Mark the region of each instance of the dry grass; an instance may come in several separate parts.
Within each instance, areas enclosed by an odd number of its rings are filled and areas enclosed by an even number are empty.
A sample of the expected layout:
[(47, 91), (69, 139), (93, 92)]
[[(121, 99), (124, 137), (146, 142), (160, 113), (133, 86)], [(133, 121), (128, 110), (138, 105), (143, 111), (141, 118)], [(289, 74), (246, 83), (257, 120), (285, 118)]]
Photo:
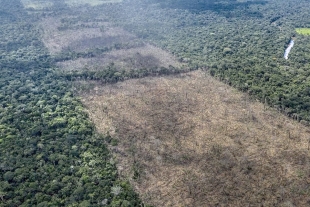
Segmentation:
[[(79, 29), (74, 29), (58, 30), (62, 25), (61, 18), (53, 18), (45, 18), (40, 25), (43, 29), (44, 33), (42, 38), (45, 45), (49, 50), (51, 54), (55, 55), (61, 52), (75, 51), (76, 52), (84, 52), (96, 48), (112, 47), (116, 44), (125, 45), (127, 49), (114, 49), (109, 52), (89, 58), (77, 58), (70, 60), (57, 63), (57, 64), (63, 71), (82, 70), (86, 69), (93, 70), (99, 70), (113, 62), (117, 68), (129, 70), (157, 67), (164, 67), (168, 68), (170, 65), (178, 68), (182, 66), (173, 55), (155, 46), (145, 43), (134, 35), (121, 28), (114, 26), (108, 22), (79, 22), (72, 24), (72, 28), (76, 27)], [(79, 25), (87, 25), (89, 28), (78, 28)], [(75, 17), (65, 17), (70, 19)]]
[[(55, 54), (63, 51), (64, 50), (81, 51), (95, 46), (100, 47), (100, 46), (104, 47), (114, 42), (110, 41), (118, 38), (120, 42), (121, 41), (127, 42), (129, 39), (135, 37), (120, 28), (111, 27), (109, 23), (105, 22), (97, 23), (99, 25), (88, 28), (84, 28), (63, 30), (63, 31), (58, 29), (61, 25), (61, 19), (52, 17), (44, 19), (40, 24), (43, 29), (44, 33), (42, 38), (45, 45), (49, 50), (51, 54)], [(106, 31), (102, 32), (99, 28), (102, 26), (106, 27)]]
[(48, 0), (21, 0), (21, 1), (25, 8), (32, 8), (38, 10), (46, 8), (51, 7), (53, 6), (53, 2)]
[(103, 86), (97, 85), (91, 93), (81, 93), (82, 100), (88, 109), (89, 115), (100, 132), (105, 133), (109, 131), (112, 136), (119, 140), (118, 146), (110, 148), (118, 160), (118, 168), (121, 175), (130, 179), (145, 202), (158, 206), (309, 206), (310, 196), (309, 129), (270, 109), (265, 109), (261, 103), (250, 101), (247, 96), (213, 79), (202, 72), (197, 71), (175, 77), (146, 78)]
[(58, 29), (61, 25), (60, 19), (56, 18), (45, 18), (40, 24), (40, 25), (43, 29), (44, 32), (42, 40), (45, 45), (49, 50), (51, 54), (55, 54), (60, 52), (64, 49), (68, 48), (69, 44), (71, 43), (79, 40), (83, 38), (92, 38), (99, 37), (102, 35), (99, 28), (88, 28), (82, 29), (77, 32), (74, 30), (59, 31)]
[[(65, 3), (69, 6), (75, 6), (86, 5), (95, 6), (108, 3), (118, 3), (123, 1), (121, 0), (64, 0)], [(32, 8), (38, 10), (51, 7), (55, 4), (54, 0), (21, 0), (25, 8)]]
[(77, 6), (87, 4), (92, 5), (90, 6), (95, 6), (107, 3), (118, 3), (123, 1), (121, 0), (65, 0), (66, 4), (68, 4), (70, 6)]

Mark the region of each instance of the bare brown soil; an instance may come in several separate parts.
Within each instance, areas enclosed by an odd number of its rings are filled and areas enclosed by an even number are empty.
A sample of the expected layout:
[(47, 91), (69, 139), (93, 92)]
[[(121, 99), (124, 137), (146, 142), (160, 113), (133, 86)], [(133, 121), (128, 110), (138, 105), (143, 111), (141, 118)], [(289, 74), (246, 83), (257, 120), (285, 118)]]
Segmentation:
[(83, 102), (87, 108), (90, 116), (99, 131), (105, 134), (109, 132), (119, 142), (117, 146), (111, 146), (112, 151), (117, 159), (119, 173), (130, 180), (145, 202), (157, 206), (300, 206), (309, 206), (310, 198), (309, 128), (302, 125), (257, 102), (249, 100), (248, 96), (239, 92), (199, 71), (173, 77), (145, 78), (104, 86), (96, 85), (91, 93), (80, 92)]

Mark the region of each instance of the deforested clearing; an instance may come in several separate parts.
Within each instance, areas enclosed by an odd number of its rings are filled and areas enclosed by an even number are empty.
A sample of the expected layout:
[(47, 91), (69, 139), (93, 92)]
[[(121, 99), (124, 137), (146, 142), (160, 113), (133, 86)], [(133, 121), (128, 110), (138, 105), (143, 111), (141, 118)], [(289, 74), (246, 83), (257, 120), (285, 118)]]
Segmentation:
[(129, 80), (110, 85), (95, 85), (93, 90), (85, 92), (80, 91), (81, 100), (87, 108), (90, 117), (99, 131), (112, 137), (118, 144), (110, 147), (116, 158), (120, 175), (130, 180), (145, 202), (157, 206), (294, 206), (307, 206), (308, 202), (310, 168), (309, 157), (309, 129), (260, 103), (207, 75), (202, 70), (174, 76), (158, 77), (151, 77)]
[[(163, 67), (168, 68), (171, 66), (178, 68), (185, 66), (175, 56), (156, 46), (145, 42), (140, 38), (120, 27), (118, 27), (109, 22), (104, 20), (104, 17), (97, 19), (97, 21), (89, 22), (77, 21), (75, 16), (65, 16), (61, 18), (53, 17), (46, 18), (39, 23), (42, 30), (42, 36), (43, 42), (51, 54), (62, 59), (55, 64), (64, 72), (77, 71), (99, 71), (110, 64), (114, 64), (119, 70), (133, 70), (145, 68), (158, 68)], [(77, 54), (84, 54), (81, 58)]]
[[(51, 54), (55, 54), (61, 52), (68, 51), (66, 50), (75, 51), (83, 51), (90, 48), (95, 47), (102, 47), (109, 46), (113, 44), (117, 41), (118, 43), (122, 42), (127, 42), (133, 40), (135, 37), (121, 28), (113, 27), (109, 23), (104, 21), (98, 22), (92, 23), (94, 22), (88, 23), (78, 22), (69, 26), (65, 23), (68, 21), (72, 21), (76, 17), (72, 16), (60, 18), (49, 17), (41, 21), (40, 25), (43, 30), (42, 40), (45, 45), (49, 50)], [(106, 28), (104, 32), (102, 28)]]
[(296, 32), (299, 34), (304, 35), (310, 35), (310, 28), (296, 28)]
[(114, 63), (118, 68), (126, 70), (133, 70), (142, 68), (163, 67), (167, 68), (170, 66), (181, 67), (185, 64), (180, 63), (174, 56), (167, 52), (155, 46), (148, 44), (144, 44), (140, 46), (128, 49), (124, 49), (114, 50), (107, 52), (103, 55), (95, 57), (87, 58), (78, 58), (74, 60), (70, 60), (57, 63), (60, 68), (65, 71), (69, 71), (78, 70), (78, 71), (85, 70), (89, 70), (96, 71), (100, 70), (105, 66)]
[(122, 0), (66, 0), (62, 1), (48, 0), (21, 0), (21, 1), (25, 8), (30, 8), (38, 10), (45, 8), (51, 8), (56, 5), (62, 3), (72, 7), (72, 6), (76, 6), (85, 5), (95, 6), (103, 4), (107, 4), (116, 3), (122, 2)]

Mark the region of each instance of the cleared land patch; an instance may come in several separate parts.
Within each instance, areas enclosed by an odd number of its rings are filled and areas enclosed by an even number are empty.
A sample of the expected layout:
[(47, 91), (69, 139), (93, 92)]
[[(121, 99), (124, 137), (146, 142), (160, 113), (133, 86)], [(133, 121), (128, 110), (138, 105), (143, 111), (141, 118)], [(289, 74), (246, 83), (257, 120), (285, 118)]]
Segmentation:
[[(82, 51), (89, 48), (94, 47), (101, 47), (110, 46), (116, 41), (126, 43), (130, 40), (134, 38), (134, 36), (120, 28), (116, 28), (111, 26), (108, 22), (98, 22), (91, 24), (84, 24), (80, 22), (71, 24), (70, 26), (62, 24), (62, 18), (47, 18), (42, 21), (40, 25), (43, 29), (44, 33), (42, 38), (45, 45), (49, 50), (53, 54), (59, 53), (65, 51)], [(104, 27), (106, 31), (102, 32), (102, 27)]]
[[(54, 5), (58, 3), (62, 3), (61, 1), (47, 0), (21, 0), (25, 8), (31, 8), (37, 10), (53, 7)], [(86, 5), (95, 6), (108, 3), (119, 3), (123, 1), (121, 0), (64, 0), (64, 3), (68, 5), (69, 6), (75, 6)]]
[(271, 109), (264, 109), (264, 105), (256, 102), (250, 101), (247, 96), (236, 91), (230, 87), (213, 79), (202, 72), (198, 71), (176, 76), (130, 80), (112, 85), (98, 85), (94, 82), (94, 90), (86, 93), (80, 92), (83, 102), (88, 109), (88, 113), (99, 131), (110, 134), (118, 142), (118, 146), (111, 146), (111, 150), (117, 158), (119, 173), (130, 180), (145, 201), (156, 206), (244, 206), (248, 205), (281, 206), (306, 206), (310, 196), (309, 181), (310, 172), (309, 145), (309, 129), (293, 121)]
[(116, 67), (122, 69), (127, 70), (131, 70), (143, 68), (158, 67), (165, 67), (167, 68), (171, 65), (175, 67), (180, 67), (183, 65), (176, 60), (176, 58), (167, 52), (161, 49), (149, 44), (144, 44), (143, 46), (127, 49), (113, 50), (97, 57), (87, 58), (78, 58), (74, 60), (70, 60), (57, 63), (59, 67), (66, 71), (81, 70), (99, 70), (103, 67), (115, 62)]
[(45, 0), (21, 0), (21, 1), (23, 4), (25, 8), (30, 8), (38, 10), (46, 8), (51, 7), (54, 5), (53, 1)]
[(86, 73), (90, 71), (100, 71), (105, 70), (111, 64), (119, 71), (125, 71), (145, 69), (148, 70), (156, 68), (168, 68), (172, 66), (174, 68), (180, 68), (186, 65), (180, 63), (173, 55), (155, 46), (146, 43), (134, 35), (119, 27), (114, 26), (103, 19), (99, 18), (93, 22), (78, 20), (72, 16), (58, 18), (47, 18), (41, 22), (40, 26), (43, 28), (43, 42), (50, 52), (60, 60), (56, 63), (64, 73), (68, 72), (77, 71), (81, 73)]
[(299, 34), (304, 35), (310, 35), (310, 28), (296, 28), (296, 32)]
[(123, 1), (121, 0), (65, 0), (66, 3), (71, 6), (76, 6), (81, 5), (88, 4), (92, 6), (94, 6), (107, 3), (118, 3)]

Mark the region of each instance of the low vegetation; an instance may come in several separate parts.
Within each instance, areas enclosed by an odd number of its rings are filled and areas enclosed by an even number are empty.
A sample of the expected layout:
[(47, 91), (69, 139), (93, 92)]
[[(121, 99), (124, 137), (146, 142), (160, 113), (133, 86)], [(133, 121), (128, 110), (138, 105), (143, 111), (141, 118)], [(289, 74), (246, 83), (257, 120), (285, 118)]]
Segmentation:
[(65, 0), (65, 3), (70, 6), (88, 5), (95, 6), (108, 3), (118, 3), (124, 1), (122, 0)]
[(296, 32), (299, 34), (304, 35), (310, 35), (310, 28), (296, 28)]
[(61, 8), (69, 6), (82, 6), (84, 5), (95, 6), (103, 4), (112, 3), (119, 3), (123, 1), (121, 0), (21, 0), (25, 8), (33, 10), (42, 10), (54, 8), (53, 9)]

